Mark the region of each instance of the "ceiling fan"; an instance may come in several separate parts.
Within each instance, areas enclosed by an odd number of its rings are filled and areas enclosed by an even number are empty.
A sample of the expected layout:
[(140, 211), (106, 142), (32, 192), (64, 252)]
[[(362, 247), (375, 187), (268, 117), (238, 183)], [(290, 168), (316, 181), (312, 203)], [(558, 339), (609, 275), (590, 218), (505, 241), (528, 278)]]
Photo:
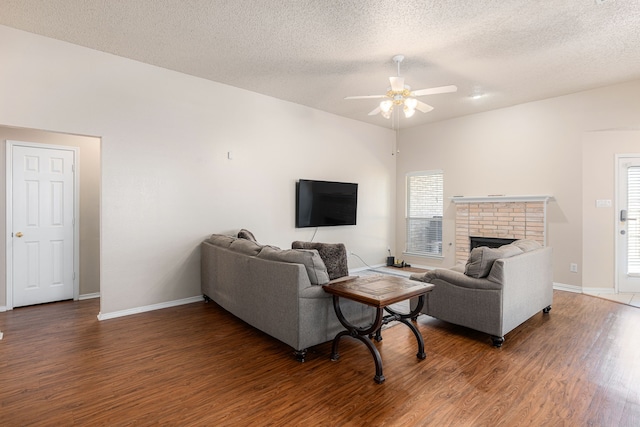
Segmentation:
[(434, 107), (416, 99), (416, 97), (436, 94), (456, 92), (458, 88), (454, 85), (443, 86), (412, 91), (410, 87), (404, 84), (404, 77), (400, 77), (400, 64), (404, 59), (404, 55), (397, 55), (392, 58), (397, 65), (398, 75), (394, 77), (390, 77), (390, 86), (385, 94), (381, 95), (348, 96), (344, 99), (365, 99), (388, 98), (380, 102), (380, 105), (367, 114), (371, 116), (380, 113), (384, 118), (390, 119), (394, 106), (402, 106), (404, 113), (407, 118), (413, 116), (416, 110), (426, 113), (434, 109)]

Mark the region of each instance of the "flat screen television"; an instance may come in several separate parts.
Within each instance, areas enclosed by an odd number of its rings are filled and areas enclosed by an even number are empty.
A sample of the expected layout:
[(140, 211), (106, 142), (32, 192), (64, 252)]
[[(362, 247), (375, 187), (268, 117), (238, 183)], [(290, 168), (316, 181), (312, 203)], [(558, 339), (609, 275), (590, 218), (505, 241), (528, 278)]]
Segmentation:
[(329, 226), (356, 225), (357, 200), (358, 184), (338, 182), (307, 180), (301, 179), (296, 184), (296, 228)]

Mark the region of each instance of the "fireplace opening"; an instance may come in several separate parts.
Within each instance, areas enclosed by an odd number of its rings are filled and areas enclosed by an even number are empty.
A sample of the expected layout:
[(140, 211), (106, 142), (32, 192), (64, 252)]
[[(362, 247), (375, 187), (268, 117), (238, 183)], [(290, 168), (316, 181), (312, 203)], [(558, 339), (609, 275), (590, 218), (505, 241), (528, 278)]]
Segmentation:
[(518, 239), (500, 238), (484, 237), (470, 236), (470, 251), (477, 247), (484, 246), (491, 248), (497, 248), (504, 245), (509, 244), (517, 240)]

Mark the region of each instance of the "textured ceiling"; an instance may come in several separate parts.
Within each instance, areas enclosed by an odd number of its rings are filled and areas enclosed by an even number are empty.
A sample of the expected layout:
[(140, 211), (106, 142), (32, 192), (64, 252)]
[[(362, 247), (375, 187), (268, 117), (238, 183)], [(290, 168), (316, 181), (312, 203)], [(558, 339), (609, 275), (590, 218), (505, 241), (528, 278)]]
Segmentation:
[[(640, 3), (635, 0), (443, 0), (434, 1), (348, 0), (218, 0), (0, 0), (0, 24), (249, 90), (388, 128), (393, 123), (379, 116), (366, 116), (380, 100), (344, 100), (344, 96), (382, 94), (388, 89), (388, 77), (396, 75), (396, 67), (391, 59), (396, 53), (407, 56), (400, 70), (413, 90), (453, 84), (459, 87), (458, 93), (426, 96), (419, 98), (436, 108), (431, 112), (400, 119), (401, 128), (636, 79), (640, 79)], [(475, 101), (470, 96), (475, 89), (486, 95)]]

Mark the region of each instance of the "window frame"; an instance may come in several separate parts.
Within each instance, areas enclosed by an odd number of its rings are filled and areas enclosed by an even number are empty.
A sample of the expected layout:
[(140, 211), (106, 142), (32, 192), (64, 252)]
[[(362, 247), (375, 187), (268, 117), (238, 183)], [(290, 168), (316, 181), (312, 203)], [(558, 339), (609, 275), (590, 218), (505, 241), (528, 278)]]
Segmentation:
[[(443, 251), (443, 239), (442, 235), (444, 207), (444, 171), (440, 169), (434, 169), (432, 170), (427, 170), (410, 172), (405, 175), (405, 248), (403, 253), (408, 255), (432, 258), (444, 258)], [(411, 185), (413, 177), (425, 177), (439, 175), (441, 180), (439, 192), (432, 196), (436, 199), (439, 199), (439, 206), (436, 206), (436, 212), (428, 216), (410, 216), (415, 200), (411, 197), (412, 191)], [(431, 224), (435, 221), (435, 238), (427, 235), (425, 245), (422, 249), (416, 248), (417, 243), (412, 238), (410, 228), (412, 222), (416, 222), (416, 220)], [(430, 245), (431, 249), (427, 248), (426, 245)], [(427, 234), (432, 233), (427, 230)]]

